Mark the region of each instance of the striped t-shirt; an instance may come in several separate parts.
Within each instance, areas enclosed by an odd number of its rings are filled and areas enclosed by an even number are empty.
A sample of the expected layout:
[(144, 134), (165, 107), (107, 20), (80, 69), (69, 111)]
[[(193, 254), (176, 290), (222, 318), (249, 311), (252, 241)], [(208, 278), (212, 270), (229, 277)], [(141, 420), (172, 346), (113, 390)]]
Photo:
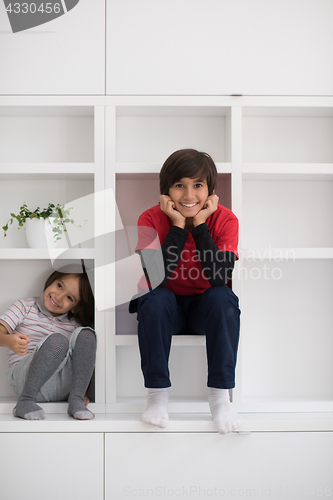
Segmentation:
[(9, 353), (9, 367), (21, 360), (27, 355), (33, 352), (38, 343), (46, 337), (53, 333), (61, 333), (68, 337), (79, 326), (73, 318), (69, 321), (67, 313), (54, 317), (51, 312), (46, 309), (44, 305), (43, 298), (37, 297), (34, 297), (23, 300), (17, 300), (4, 314), (0, 315), (0, 322), (7, 330), (8, 334), (23, 333), (29, 336), (30, 342), (27, 347), (27, 354), (23, 356), (19, 355), (8, 349)]

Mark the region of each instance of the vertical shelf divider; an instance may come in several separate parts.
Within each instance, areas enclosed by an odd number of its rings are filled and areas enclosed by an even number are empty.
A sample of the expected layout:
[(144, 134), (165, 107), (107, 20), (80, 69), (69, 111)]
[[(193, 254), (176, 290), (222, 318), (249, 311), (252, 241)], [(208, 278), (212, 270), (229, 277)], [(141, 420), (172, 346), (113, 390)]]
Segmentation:
[[(115, 406), (117, 400), (116, 371), (116, 311), (115, 309), (116, 303), (115, 262), (105, 266), (106, 273), (107, 277), (105, 291), (105, 296), (107, 300), (111, 299), (108, 303), (112, 305), (105, 311), (106, 325), (106, 393), (107, 411), (109, 405)], [(106, 226), (105, 228), (106, 232), (116, 232), (116, 215), (117, 211), (115, 194), (116, 192), (116, 106), (108, 105), (106, 109), (105, 136), (106, 138), (106, 161), (105, 184), (107, 200), (106, 201)], [(108, 252), (115, 255), (115, 247)]]
[[(105, 261), (105, 250), (104, 246), (100, 244), (98, 238), (95, 239), (95, 249), (94, 276), (95, 284), (94, 288), (95, 292), (95, 327), (98, 339), (97, 346), (95, 377), (95, 403), (105, 410), (105, 389), (106, 371), (105, 348), (105, 316), (104, 311), (99, 311), (97, 307), (98, 302), (96, 298), (101, 290), (105, 295), (105, 281), (103, 273), (97, 273), (96, 271)], [(100, 105), (94, 107), (94, 185), (95, 237), (105, 231), (105, 215), (103, 199), (100, 195), (104, 192), (105, 178), (105, 107)]]
[[(232, 280), (233, 290), (239, 298), (240, 304), (240, 308), (242, 303), (242, 290), (241, 271), (242, 263), (241, 240), (242, 208), (242, 107), (239, 105), (233, 105), (231, 109), (231, 164), (232, 168), (231, 181), (231, 190), (232, 210), (239, 220), (240, 225), (239, 234), (239, 260), (236, 262)], [(236, 385), (232, 392), (232, 401), (239, 404), (242, 400), (242, 343), (240, 338), (238, 353), (238, 361), (236, 367)]]

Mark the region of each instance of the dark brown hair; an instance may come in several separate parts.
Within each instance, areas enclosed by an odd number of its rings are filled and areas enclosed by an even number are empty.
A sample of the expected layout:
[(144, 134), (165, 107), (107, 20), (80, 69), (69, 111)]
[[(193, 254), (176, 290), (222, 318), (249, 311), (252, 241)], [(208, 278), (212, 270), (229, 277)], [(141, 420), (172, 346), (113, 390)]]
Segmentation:
[(44, 286), (44, 290), (50, 286), (54, 281), (64, 279), (71, 277), (79, 277), (79, 292), (80, 298), (78, 303), (75, 307), (73, 311), (67, 313), (69, 319), (73, 318), (82, 326), (88, 326), (93, 327), (94, 323), (94, 297), (90, 285), (88, 277), (86, 273), (63, 273), (58, 271), (54, 271), (48, 278)]
[(192, 149), (183, 149), (177, 151), (170, 155), (164, 163), (160, 172), (160, 191), (161, 195), (168, 195), (170, 188), (177, 182), (184, 178), (198, 179), (198, 181), (206, 181), (208, 187), (209, 195), (213, 194), (217, 184), (217, 171), (215, 163), (209, 154)]

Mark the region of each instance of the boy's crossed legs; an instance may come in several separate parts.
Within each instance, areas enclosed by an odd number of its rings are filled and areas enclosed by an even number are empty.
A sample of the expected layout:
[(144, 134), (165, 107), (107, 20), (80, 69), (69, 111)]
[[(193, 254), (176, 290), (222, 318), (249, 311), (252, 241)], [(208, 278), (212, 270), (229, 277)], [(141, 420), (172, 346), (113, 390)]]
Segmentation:
[(209, 390), (208, 399), (213, 419), (219, 432), (224, 434), (235, 430), (241, 423), (240, 417), (233, 409), (229, 399), (229, 389), (234, 387), (234, 376), (239, 335), (239, 322), (240, 312), (238, 306), (238, 297), (227, 287), (211, 287), (200, 296), (175, 296), (170, 290), (163, 288), (157, 288), (140, 298), (138, 304), (138, 319), (139, 323), (138, 332), (141, 357), (141, 365), (145, 380), (145, 385), (148, 389), (148, 406), (142, 417), (143, 421), (161, 427), (166, 427), (168, 420), (168, 392), (167, 388), (171, 385), (169, 377), (168, 363), (172, 334), (178, 334), (187, 329), (194, 333), (205, 334), (206, 338), (208, 366), (208, 384)]

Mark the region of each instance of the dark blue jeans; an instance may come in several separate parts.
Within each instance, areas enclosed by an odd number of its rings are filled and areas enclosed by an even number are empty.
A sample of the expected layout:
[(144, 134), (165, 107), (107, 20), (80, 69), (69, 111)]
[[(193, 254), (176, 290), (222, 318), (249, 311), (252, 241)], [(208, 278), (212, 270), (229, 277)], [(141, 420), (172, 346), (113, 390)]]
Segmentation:
[(168, 364), (172, 335), (183, 334), (195, 334), (206, 335), (206, 345), (208, 365), (208, 387), (227, 389), (235, 388), (235, 370), (239, 337), (240, 319), (240, 311), (238, 305), (238, 298), (230, 288), (226, 286), (208, 288), (203, 294), (180, 296), (165, 288), (156, 288), (138, 299), (138, 336), (141, 359), (141, 365), (146, 388), (165, 388), (171, 386)]

